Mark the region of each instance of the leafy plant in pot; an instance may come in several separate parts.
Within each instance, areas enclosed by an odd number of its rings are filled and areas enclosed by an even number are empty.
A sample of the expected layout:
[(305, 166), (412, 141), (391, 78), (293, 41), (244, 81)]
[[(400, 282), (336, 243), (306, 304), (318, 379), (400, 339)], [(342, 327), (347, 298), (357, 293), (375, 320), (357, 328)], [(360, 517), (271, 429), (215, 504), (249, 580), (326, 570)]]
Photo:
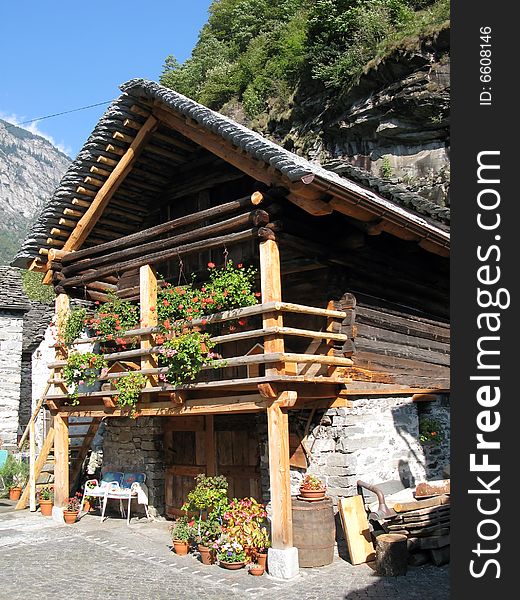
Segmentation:
[(19, 499), (23, 488), (27, 482), (29, 474), (29, 465), (15, 456), (9, 454), (6, 459), (5, 463), (0, 472), (3, 482), (4, 480), (5, 487), (9, 489), (9, 499), (15, 501)]
[(175, 553), (179, 555), (187, 555), (189, 550), (189, 540), (193, 538), (194, 535), (193, 522), (188, 520), (188, 516), (182, 516), (169, 526), (169, 530), (172, 538), (173, 546)]
[(242, 545), (248, 560), (253, 561), (257, 560), (257, 554), (261, 550), (265, 551), (269, 544), (269, 540), (266, 527), (265, 528), (267, 515), (264, 505), (257, 502), (254, 498), (247, 497), (239, 500), (235, 498), (230, 504), (228, 509), (224, 514), (224, 532)]
[(54, 496), (54, 490), (52, 486), (45, 486), (39, 489), (38, 494), (40, 509), (42, 516), (52, 516), (52, 511)]
[(214, 557), (212, 546), (222, 533), (222, 517), (228, 506), (227, 494), (228, 482), (224, 476), (207, 476), (203, 473), (196, 476), (196, 487), (188, 493), (187, 500), (182, 507), (182, 510), (194, 515), (196, 539), (203, 564), (212, 564)]
[(63, 370), (63, 378), (67, 386), (73, 388), (68, 394), (71, 406), (79, 403), (78, 397), (80, 386), (92, 386), (96, 381), (103, 370), (107, 368), (108, 364), (104, 357), (101, 355), (90, 352), (81, 353), (75, 352), (68, 355), (67, 362)]
[(245, 564), (247, 558), (243, 546), (236, 540), (224, 534), (215, 542), (214, 547), (216, 551), (216, 555), (220, 566), (227, 569), (233, 570), (242, 568)]
[(72, 524), (76, 522), (79, 511), (81, 504), (81, 495), (78, 491), (74, 496), (68, 498), (67, 505), (63, 512), (65, 523)]
[(326, 490), (326, 485), (316, 476), (311, 474), (307, 474), (304, 478), (300, 485), (300, 499), (307, 500), (320, 500), (324, 498)]
[(255, 563), (250, 563), (248, 569), (249, 574), (253, 575), (254, 576), (262, 576), (265, 570), (265, 566), (261, 565), (260, 563), (254, 562)]

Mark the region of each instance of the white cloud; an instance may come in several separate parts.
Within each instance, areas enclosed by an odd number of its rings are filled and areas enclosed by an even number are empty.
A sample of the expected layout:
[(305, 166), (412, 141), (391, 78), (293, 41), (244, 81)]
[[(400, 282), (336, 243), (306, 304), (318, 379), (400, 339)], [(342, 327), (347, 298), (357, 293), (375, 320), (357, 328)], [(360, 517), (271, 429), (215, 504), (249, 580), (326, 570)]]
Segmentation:
[(38, 120), (32, 122), (24, 125), (19, 124), (28, 120), (28, 117), (17, 115), (13, 113), (5, 113), (0, 110), (0, 118), (7, 122), (24, 129), (47, 140), (62, 152), (70, 157), (73, 150), (62, 142), (58, 142), (50, 135), (40, 130), (38, 126), (39, 122)]

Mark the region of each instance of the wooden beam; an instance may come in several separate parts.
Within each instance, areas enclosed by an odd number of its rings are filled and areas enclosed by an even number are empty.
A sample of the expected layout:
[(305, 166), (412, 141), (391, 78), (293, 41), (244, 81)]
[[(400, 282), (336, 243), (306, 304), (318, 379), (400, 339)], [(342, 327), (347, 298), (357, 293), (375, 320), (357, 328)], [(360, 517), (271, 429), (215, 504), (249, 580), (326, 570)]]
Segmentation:
[(272, 514), (271, 521), (271, 527), (272, 547), (276, 549), (285, 549), (293, 546), (292, 523), (292, 512), (290, 482), (289, 445), (288, 415), (282, 409), (279, 403), (275, 401), (267, 409), (269, 459), (270, 497)]
[(64, 247), (64, 250), (72, 251), (80, 248), (99, 219), (108, 203), (123, 181), (131, 169), (137, 158), (142, 151), (157, 124), (157, 118), (150, 116), (139, 131), (128, 149), (101, 188), (100, 188), (90, 206), (79, 221)]
[[(272, 240), (267, 240), (260, 243), (260, 271), (262, 303), (271, 302), (277, 302), (282, 300), (279, 250), (276, 242)], [(266, 354), (273, 353), (284, 353), (284, 340), (282, 334), (264, 336), (264, 351)], [(280, 312), (264, 313), (262, 317), (263, 329), (269, 329), (274, 327), (283, 328), (283, 318)], [(284, 373), (284, 363), (279, 363), (273, 366), (266, 367), (266, 375), (280, 374)]]
[[(158, 323), (157, 312), (157, 276), (152, 266), (148, 265), (140, 267), (140, 311), (141, 327), (156, 327)], [(158, 365), (156, 356), (152, 354), (146, 354), (141, 357), (141, 369), (155, 369)], [(155, 345), (155, 341), (153, 333), (141, 336), (140, 345), (141, 350), (147, 351)], [(157, 378), (151, 374), (148, 378), (147, 387), (154, 387), (157, 383)], [(145, 400), (150, 400), (149, 394), (145, 394)]]
[(33, 419), (31, 419), (29, 425), (29, 489), (29, 503), (31, 512), (36, 512), (36, 485), (35, 468), (36, 452), (35, 429), (35, 423)]
[[(51, 425), (34, 466), (34, 481), (37, 480), (47, 460), (49, 453), (53, 446), (55, 433), (54, 426)], [(25, 509), (29, 498), (31, 486), (29, 481), (29, 485), (26, 485), (18, 502), (16, 505), (15, 510)]]
[(66, 506), (69, 495), (69, 446), (68, 425), (66, 419), (59, 414), (53, 416), (55, 435), (54, 444), (54, 505), (61, 508)]

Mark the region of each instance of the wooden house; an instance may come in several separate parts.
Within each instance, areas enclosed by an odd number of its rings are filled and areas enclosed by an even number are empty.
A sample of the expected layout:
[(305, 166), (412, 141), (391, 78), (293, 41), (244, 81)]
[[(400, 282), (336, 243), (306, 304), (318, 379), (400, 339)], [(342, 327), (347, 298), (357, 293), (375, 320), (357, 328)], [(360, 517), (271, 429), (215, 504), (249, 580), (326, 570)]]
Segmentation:
[[(150, 381), (137, 414), (165, 419), (166, 449), (177, 462), (166, 462), (166, 495), (172, 511), (182, 498), (173, 501), (172, 494), (183, 493), (183, 482), (198, 472), (227, 474), (237, 495), (258, 495), (254, 415), (267, 415), (269, 469), (273, 548), (292, 548), (288, 414), (300, 408), (349, 407), (349, 398), (409, 395), (418, 398), (449, 390), (449, 234), (447, 210), (415, 194), (350, 167), (347, 178), (300, 157), (227, 118), (157, 83), (136, 79), (122, 85), (122, 93), (100, 120), (32, 229), (15, 260), (16, 265), (46, 272), (45, 281), (55, 286), (58, 324), (63, 321), (71, 297), (103, 301), (110, 290), (125, 298), (141, 301), (140, 348), (118, 354), (117, 358), (139, 360)], [(176, 281), (181, 268), (203, 282), (209, 260), (221, 265), (224, 256), (258, 267), (261, 298), (257, 305), (207, 317), (214, 323), (248, 316), (248, 328), (218, 337), (218, 349), (227, 359), (221, 369), (185, 386), (173, 387), (158, 381), (156, 327), (157, 274)], [(68, 406), (60, 372), (65, 356), (58, 347), (46, 400), (54, 417), (56, 504), (62, 506), (69, 493), (68, 416), (114, 419), (125, 413), (104, 404), (105, 390), (81, 397), (79, 406)]]

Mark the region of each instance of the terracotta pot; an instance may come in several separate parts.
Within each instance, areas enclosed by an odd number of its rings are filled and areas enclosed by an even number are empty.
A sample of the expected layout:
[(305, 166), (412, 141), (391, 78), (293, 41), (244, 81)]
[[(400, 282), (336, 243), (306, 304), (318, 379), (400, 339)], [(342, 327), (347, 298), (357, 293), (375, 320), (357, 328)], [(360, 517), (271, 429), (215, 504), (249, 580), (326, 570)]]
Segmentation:
[(219, 561), (219, 566), (229, 570), (236, 570), (244, 567), (245, 563), (243, 561), (239, 562), (231, 562)]
[(208, 565), (212, 565), (215, 561), (214, 556), (214, 550), (206, 546), (199, 544), (198, 547), (201, 556), (201, 560), (202, 564)]
[(77, 521), (78, 511), (73, 511), (65, 510), (63, 511), (64, 519), (66, 524), (73, 524)]
[(300, 488), (300, 498), (303, 499), (310, 499), (315, 500), (320, 499), (325, 497), (325, 493), (326, 489), (325, 488), (316, 490), (312, 490), (304, 489)]
[(266, 569), (267, 555), (267, 553), (262, 553), (258, 552), (256, 553), (255, 554), (255, 562), (256, 562), (265, 569)]
[(53, 500), (39, 500), (40, 510), (42, 516), (48, 517), (52, 516)]
[(11, 487), (9, 491), (9, 499), (15, 501), (19, 500), (20, 496), (21, 496), (22, 488), (20, 487)]
[(254, 567), (250, 567), (249, 570), (249, 574), (250, 574), (254, 576), (260, 576), (264, 574), (265, 568), (261, 566), (253, 568)]
[(86, 512), (90, 512), (91, 509), (92, 511), (93, 506), (92, 506), (90, 501), (88, 500), (84, 500), (83, 506), (83, 510)]
[(188, 554), (189, 546), (188, 542), (186, 541), (181, 541), (177, 540), (176, 542), (174, 539), (173, 544), (175, 553), (179, 555), (183, 556)]

